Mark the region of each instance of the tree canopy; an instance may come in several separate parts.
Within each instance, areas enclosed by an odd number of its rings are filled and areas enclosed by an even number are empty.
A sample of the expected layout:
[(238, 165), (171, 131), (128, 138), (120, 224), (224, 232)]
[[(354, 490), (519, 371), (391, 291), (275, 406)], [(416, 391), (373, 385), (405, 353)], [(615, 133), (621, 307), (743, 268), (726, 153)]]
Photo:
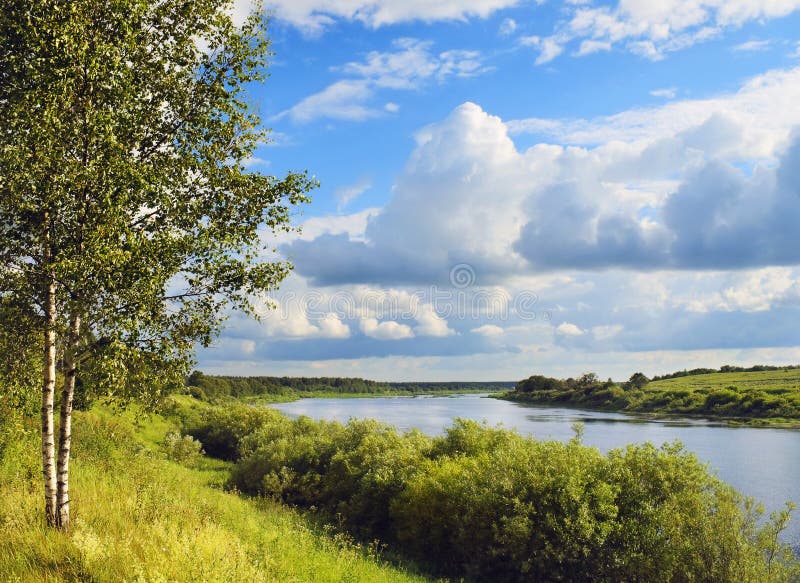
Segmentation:
[[(69, 420), (76, 377), (90, 372), (95, 384), (121, 398), (157, 402), (166, 384), (183, 382), (196, 343), (208, 344), (219, 330), (228, 307), (252, 312), (254, 296), (275, 287), (289, 273), (290, 265), (269, 255), (269, 232), (289, 229), (292, 210), (315, 184), (303, 173), (278, 178), (249, 171), (245, 164), (258, 144), (269, 138), (246, 92), (247, 86), (264, 80), (269, 47), (264, 16), (256, 12), (240, 27), (234, 26), (227, 6), (211, 0), (44, 0), (35, 2), (5, 1), (0, 23), (0, 297), (30, 315), (30, 331), (40, 332), (44, 346), (42, 410), (44, 466), (48, 519), (58, 523), (52, 499), (52, 417), (57, 349), (64, 376), (58, 481), (66, 486), (69, 452)], [(68, 523), (68, 497), (58, 501)]]

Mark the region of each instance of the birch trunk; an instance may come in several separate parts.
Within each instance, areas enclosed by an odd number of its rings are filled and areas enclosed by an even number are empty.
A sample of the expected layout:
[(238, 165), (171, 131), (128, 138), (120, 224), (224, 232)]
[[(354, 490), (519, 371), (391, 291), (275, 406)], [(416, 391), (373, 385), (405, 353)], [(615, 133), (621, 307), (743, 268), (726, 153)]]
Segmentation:
[(47, 284), (45, 307), (46, 315), (46, 325), (44, 333), (44, 359), (43, 382), (41, 416), (42, 432), (42, 453), (45, 494), (45, 512), (48, 525), (52, 526), (56, 524), (57, 482), (55, 460), (54, 411), (54, 399), (56, 379), (56, 314), (55, 283), (51, 277)]
[(64, 379), (60, 415), (60, 428), (58, 458), (57, 508), (56, 525), (60, 530), (68, 530), (70, 521), (69, 496), (69, 469), (71, 442), (71, 418), (77, 371), (76, 353), (80, 337), (80, 316), (73, 315), (70, 322), (68, 344), (65, 350), (64, 369)]

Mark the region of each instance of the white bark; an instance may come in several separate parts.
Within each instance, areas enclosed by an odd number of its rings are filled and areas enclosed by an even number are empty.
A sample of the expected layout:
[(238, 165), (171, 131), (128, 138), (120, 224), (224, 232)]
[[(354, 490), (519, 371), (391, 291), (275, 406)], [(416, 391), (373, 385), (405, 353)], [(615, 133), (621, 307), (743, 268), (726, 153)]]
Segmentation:
[(71, 443), (71, 417), (73, 406), (73, 401), (77, 372), (76, 352), (80, 337), (80, 317), (75, 315), (71, 318), (68, 344), (65, 351), (64, 368), (64, 381), (62, 393), (58, 458), (57, 509), (56, 526), (63, 530), (68, 530), (70, 521), (69, 504), (69, 467)]
[(42, 432), (42, 454), (45, 495), (45, 511), (48, 525), (56, 525), (57, 481), (56, 475), (55, 456), (54, 416), (54, 399), (56, 379), (56, 316), (55, 283), (51, 278), (47, 285), (45, 309), (46, 313), (46, 325), (44, 333), (44, 359), (43, 382), (41, 416)]

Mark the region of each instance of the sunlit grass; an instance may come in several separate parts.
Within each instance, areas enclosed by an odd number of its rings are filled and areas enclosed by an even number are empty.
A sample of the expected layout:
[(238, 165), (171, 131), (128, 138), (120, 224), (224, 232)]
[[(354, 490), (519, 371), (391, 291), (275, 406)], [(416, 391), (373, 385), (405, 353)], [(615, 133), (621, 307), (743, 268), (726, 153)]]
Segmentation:
[(410, 581), (423, 580), (385, 562), (375, 552), (315, 527), (308, 518), (269, 500), (247, 499), (219, 489), (228, 468), (223, 462), (203, 460), (193, 469), (162, 459), (156, 448), (172, 424), (160, 417), (151, 418), (135, 431), (132, 412), (115, 421), (106, 409), (93, 413), (77, 415), (72, 481), (73, 528), (66, 534), (46, 528), (43, 522), (37, 436), (33, 430), (5, 454), (0, 464), (0, 581), (338, 581)]
[(648, 384), (648, 389), (665, 391), (672, 390), (693, 390), (691, 391), (721, 389), (731, 386), (735, 386), (742, 390), (759, 390), (769, 393), (800, 392), (800, 369), (747, 372), (715, 373), (699, 375), (694, 375), (656, 381)]

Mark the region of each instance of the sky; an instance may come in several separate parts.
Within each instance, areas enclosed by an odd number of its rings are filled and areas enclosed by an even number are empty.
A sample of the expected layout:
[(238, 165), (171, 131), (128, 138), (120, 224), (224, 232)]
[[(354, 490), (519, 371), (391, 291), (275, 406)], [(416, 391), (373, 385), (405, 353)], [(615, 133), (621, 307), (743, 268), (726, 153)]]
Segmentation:
[[(198, 352), (198, 368), (208, 373), (244, 375), (355, 376), (380, 380), (517, 380), (537, 373), (563, 377), (590, 372), (621, 381), (637, 370), (649, 375), (696, 367), (800, 363), (800, 11), (800, 0), (566, 0), (269, 0), (272, 56), (267, 82), (250, 88), (249, 98), (272, 135), (246, 163), (251, 170), (277, 176), (306, 169), (321, 182), (310, 203), (293, 214), (294, 234), (261, 233), (270, 258), (289, 259), (295, 269), (278, 290), (258, 299), (260, 322), (233, 312), (219, 340)], [(252, 5), (238, 0), (233, 16), (240, 19)]]

